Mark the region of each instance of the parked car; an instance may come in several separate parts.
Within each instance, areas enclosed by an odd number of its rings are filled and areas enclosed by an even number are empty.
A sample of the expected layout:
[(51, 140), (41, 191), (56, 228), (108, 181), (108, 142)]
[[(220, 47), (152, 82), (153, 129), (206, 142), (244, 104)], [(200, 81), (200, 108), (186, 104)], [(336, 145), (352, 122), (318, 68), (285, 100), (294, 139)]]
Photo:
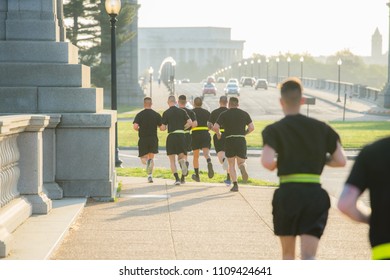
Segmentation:
[(249, 77), (247, 77), (243, 79), (242, 84), (243, 87), (248, 86), (254, 87), (252, 86), (254, 86), (256, 81), (254, 80), (256, 79)]
[(226, 96), (236, 94), (234, 95), (240, 96), (240, 89), (238, 83), (227, 83), (225, 88), (224, 91)]
[(258, 79), (256, 82), (255, 86), (255, 90), (257, 90), (259, 88), (264, 88), (266, 91), (268, 88), (268, 83), (266, 79)]
[(217, 89), (214, 83), (205, 83), (203, 87), (202, 96), (204, 97), (205, 95), (212, 94), (216, 97)]
[(184, 79), (182, 79), (181, 82), (184, 83), (190, 83), (190, 79), (186, 78)]

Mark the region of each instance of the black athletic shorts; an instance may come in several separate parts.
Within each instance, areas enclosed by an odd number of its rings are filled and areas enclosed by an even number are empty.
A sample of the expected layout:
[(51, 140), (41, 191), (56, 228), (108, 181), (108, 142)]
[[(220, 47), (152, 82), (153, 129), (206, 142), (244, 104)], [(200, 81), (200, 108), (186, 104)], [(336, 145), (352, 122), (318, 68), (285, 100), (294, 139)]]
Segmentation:
[(247, 156), (247, 150), (246, 141), (245, 137), (233, 137), (229, 138), (226, 138), (225, 143), (225, 154), (227, 158), (235, 157), (236, 156), (246, 160)]
[(141, 157), (150, 153), (157, 154), (158, 152), (158, 143), (159, 141), (157, 136), (146, 136), (148, 137), (143, 137), (139, 138), (138, 145), (139, 157)]
[(177, 155), (183, 153), (186, 155), (187, 153), (185, 137), (185, 134), (183, 133), (171, 133), (173, 134), (169, 134), (166, 141), (166, 147), (167, 155), (173, 155), (173, 154)]
[(330, 207), (330, 199), (328, 193), (322, 188), (320, 184), (310, 183), (285, 183), (275, 190), (272, 202), (273, 210), (273, 222), (275, 235), (284, 236), (311, 235), (320, 238), (322, 235), (326, 225), (328, 216), (328, 211)]
[(192, 149), (195, 150), (201, 149), (204, 148), (209, 148), (210, 150), (211, 144), (211, 137), (209, 132), (207, 131), (196, 131), (192, 132)]
[(188, 152), (192, 151), (192, 138), (191, 133), (188, 133), (188, 132), (183, 135), (185, 135), (186, 151)]
[(214, 133), (213, 140), (214, 146), (216, 153), (220, 152), (221, 151), (225, 151), (225, 138), (224, 133), (221, 133), (221, 139), (218, 139), (217, 135), (215, 134)]

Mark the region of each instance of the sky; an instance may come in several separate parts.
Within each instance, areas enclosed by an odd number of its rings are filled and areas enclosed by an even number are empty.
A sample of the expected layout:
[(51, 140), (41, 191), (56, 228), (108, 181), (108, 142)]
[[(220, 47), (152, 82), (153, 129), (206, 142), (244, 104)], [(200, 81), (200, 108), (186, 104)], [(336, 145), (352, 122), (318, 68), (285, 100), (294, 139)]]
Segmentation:
[(139, 27), (185, 27), (194, 26), (231, 27), (233, 40), (245, 40), (244, 49), (244, 57), (248, 57), (255, 53), (270, 55), (289, 52), (294, 53), (308, 53), (314, 56), (335, 54), (338, 50), (349, 49), (355, 54), (369, 57), (371, 53), (371, 37), (377, 27), (383, 36), (383, 52), (387, 52), (388, 48), (389, 18), (389, 8), (385, 5), (389, 0), (328, 0), (324, 1), (314, 0), (174, 0), (137, 0), (141, 7), (139, 11)]

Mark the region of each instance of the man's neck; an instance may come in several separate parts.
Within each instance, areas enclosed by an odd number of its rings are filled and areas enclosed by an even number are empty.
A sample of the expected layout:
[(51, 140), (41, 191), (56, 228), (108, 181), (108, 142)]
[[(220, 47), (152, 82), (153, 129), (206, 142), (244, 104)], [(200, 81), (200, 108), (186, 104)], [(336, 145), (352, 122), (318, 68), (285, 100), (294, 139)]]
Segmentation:
[(287, 116), (299, 115), (300, 113), (300, 108), (285, 108), (284, 110), (284, 114)]

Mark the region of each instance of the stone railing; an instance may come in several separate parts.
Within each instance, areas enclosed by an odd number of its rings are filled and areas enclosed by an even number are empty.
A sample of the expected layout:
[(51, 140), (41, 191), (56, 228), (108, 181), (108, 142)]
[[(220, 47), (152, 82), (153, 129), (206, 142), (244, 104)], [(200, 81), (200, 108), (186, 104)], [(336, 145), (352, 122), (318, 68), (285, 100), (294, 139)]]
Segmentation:
[[(346, 92), (350, 97), (354, 97), (368, 101), (379, 104), (383, 101), (382, 95), (382, 90), (375, 88), (362, 85), (344, 82), (340, 82), (340, 92), (343, 96)], [(337, 93), (339, 89), (339, 82), (334, 80), (328, 80), (313, 78), (304, 77), (302, 80), (303, 86), (306, 88), (310, 88), (328, 92), (333, 92)], [(271, 77), (271, 82), (275, 83), (277, 79), (279, 84), (281, 82), (287, 77), (280, 76), (278, 79), (275, 77)]]
[(52, 202), (46, 195), (43, 190), (43, 131), (49, 125), (50, 117), (42, 115), (15, 115), (11, 116), (0, 116), (0, 257), (5, 257), (9, 253), (12, 242), (12, 232), (28, 218), (32, 214), (46, 214), (52, 209)]

